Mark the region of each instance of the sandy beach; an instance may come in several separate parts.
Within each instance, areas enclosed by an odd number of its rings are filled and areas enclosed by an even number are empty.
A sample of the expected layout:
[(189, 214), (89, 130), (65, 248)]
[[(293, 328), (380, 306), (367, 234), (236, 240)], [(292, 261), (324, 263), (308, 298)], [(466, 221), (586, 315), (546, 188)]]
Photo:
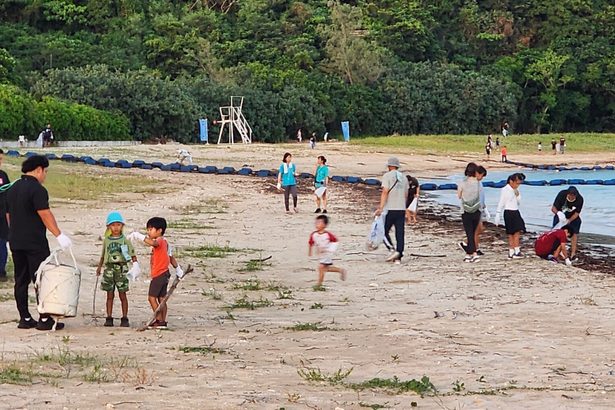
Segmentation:
[[(459, 214), (426, 200), (421, 203), (418, 224), (407, 226), (407, 254), (401, 266), (384, 263), (386, 249), (366, 252), (365, 241), (377, 202), (378, 189), (332, 183), (330, 190), (330, 228), (342, 241), (334, 262), (348, 269), (348, 279), (343, 282), (333, 273), (326, 277), (325, 291), (314, 291), (316, 261), (307, 257), (307, 237), (313, 229), (314, 209), (309, 180), (301, 180), (298, 215), (286, 215), (273, 178), (175, 173), (135, 169), (125, 170), (52, 162), (50, 170), (109, 176), (131, 173), (156, 186), (154, 192), (124, 192), (92, 201), (52, 200), (51, 204), (60, 226), (73, 239), (75, 254), (83, 272), (78, 317), (65, 320), (66, 329), (55, 332), (16, 329), (17, 314), (10, 284), (0, 284), (0, 408), (21, 409), (160, 409), (360, 409), (365, 408), (418, 409), (611, 409), (615, 400), (615, 362), (611, 351), (615, 326), (615, 279), (609, 264), (590, 270), (551, 264), (534, 257), (526, 238), (527, 259), (508, 261), (504, 230), (489, 226), (483, 248), (486, 254), (477, 264), (465, 264), (456, 243), (464, 238)], [(106, 214), (115, 208), (128, 220), (124, 231), (141, 230), (150, 216), (164, 216), (170, 224), (166, 237), (174, 245), (181, 265), (192, 264), (196, 270), (181, 282), (169, 304), (169, 331), (135, 331), (152, 314), (147, 302), (148, 248), (136, 246), (138, 257), (145, 272), (129, 291), (131, 329), (103, 327), (105, 294), (96, 291), (96, 311), (92, 311), (96, 265), (100, 254)], [(390, 151), (335, 144), (319, 145), (315, 151), (299, 145), (251, 145), (190, 147), (196, 164), (277, 169), (286, 150), (292, 152), (299, 172), (313, 172), (317, 155), (326, 154), (333, 175), (381, 176)], [(468, 161), (484, 159), (468, 156), (407, 155), (399, 155), (403, 167), (417, 176), (445, 176), (462, 169)], [(83, 148), (62, 151), (99, 157), (174, 161), (175, 144), (107, 149)], [(604, 165), (613, 162), (613, 154), (526, 155), (512, 160), (547, 164)], [(435, 389), (422, 396), (395, 386), (379, 388), (364, 383), (373, 379), (407, 381), (427, 376)], [(488, 169), (504, 166), (495, 160), (485, 164)], [(115, 316), (119, 318), (119, 302), (116, 297)], [(16, 384), (18, 374), (26, 375)]]

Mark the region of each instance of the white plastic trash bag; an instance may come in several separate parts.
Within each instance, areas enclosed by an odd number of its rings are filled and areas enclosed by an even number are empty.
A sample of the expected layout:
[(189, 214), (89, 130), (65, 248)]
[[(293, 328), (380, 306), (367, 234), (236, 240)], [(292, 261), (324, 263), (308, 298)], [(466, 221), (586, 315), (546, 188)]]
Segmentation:
[(374, 218), (374, 222), (372, 224), (370, 232), (367, 239), (367, 246), (368, 250), (374, 250), (378, 248), (382, 243), (386, 241), (385, 234), (385, 221), (386, 213)]
[(322, 187), (317, 188), (314, 193), (318, 198), (322, 198), (325, 192), (326, 192), (326, 187), (324, 186), (320, 186)]
[(77, 313), (81, 278), (81, 274), (73, 254), (72, 249), (68, 248), (71, 257), (72, 265), (59, 263), (58, 254), (63, 251), (58, 249), (52, 252), (50, 256), (44, 261), (40, 265), (36, 273), (36, 277), (35, 288), (38, 302), (37, 309), (39, 313), (67, 317), (75, 317)]
[(416, 213), (417, 211), (418, 199), (415, 197), (410, 204), (407, 209), (411, 212)]
[(43, 133), (41, 132), (38, 136), (38, 137), (36, 141), (36, 146), (40, 148), (43, 147)]

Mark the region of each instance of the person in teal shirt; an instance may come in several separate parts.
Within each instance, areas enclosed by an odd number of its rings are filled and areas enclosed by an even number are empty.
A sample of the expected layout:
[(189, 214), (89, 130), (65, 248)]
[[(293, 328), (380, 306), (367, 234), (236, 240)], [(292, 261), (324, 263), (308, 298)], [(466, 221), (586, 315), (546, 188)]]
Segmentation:
[(292, 154), (286, 152), (283, 157), (283, 162), (279, 167), (277, 188), (284, 191), (284, 198), (286, 211), (288, 214), (292, 214), (289, 207), (290, 194), (293, 198), (294, 213), (298, 213), (297, 204), (298, 197), (297, 196), (297, 185), (296, 178), (297, 174), (295, 165), (292, 161)]
[[(317, 207), (314, 213), (320, 213), (327, 214), (327, 200), (326, 193), (328, 184), (329, 176), (329, 168), (326, 164), (327, 159), (323, 156), (318, 156), (317, 163), (315, 171), (315, 179), (314, 183), (315, 189), (315, 200)], [(322, 210), (321, 207), (321, 202), (322, 204)]]

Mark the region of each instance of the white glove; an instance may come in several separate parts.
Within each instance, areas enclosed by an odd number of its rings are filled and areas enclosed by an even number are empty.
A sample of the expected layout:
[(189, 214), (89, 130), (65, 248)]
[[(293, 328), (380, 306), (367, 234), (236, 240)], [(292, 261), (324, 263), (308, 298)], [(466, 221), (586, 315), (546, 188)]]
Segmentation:
[(133, 262), (132, 267), (127, 273), (127, 278), (128, 276), (129, 280), (134, 281), (140, 276), (141, 272), (141, 270), (138, 262)]
[(566, 220), (566, 216), (565, 215), (562, 211), (558, 211), (557, 213), (557, 217), (558, 217), (560, 223), (565, 221)]
[(180, 279), (184, 276), (185, 273), (182, 268), (178, 265), (175, 272), (177, 277)]
[(60, 233), (56, 238), (62, 250), (68, 249), (72, 246), (72, 242), (70, 238), (66, 235), (62, 233)]
[(135, 231), (127, 235), (127, 239), (128, 239), (133, 242), (137, 241), (142, 242), (144, 241), (146, 237), (145, 235), (140, 233), (140, 232)]
[(572, 265), (572, 261), (568, 258), (565, 259), (565, 263), (567, 266), (571, 266)]
[(501, 225), (502, 219), (502, 214), (499, 212), (497, 212), (494, 219), (494, 223), (496, 226), (496, 227)]
[(491, 219), (491, 215), (487, 207), (485, 207), (484, 210), (485, 215), (487, 219)]
[(281, 190), (281, 186), (282, 187), (280, 182), (278, 182), (277, 185), (277, 189), (280, 190)]

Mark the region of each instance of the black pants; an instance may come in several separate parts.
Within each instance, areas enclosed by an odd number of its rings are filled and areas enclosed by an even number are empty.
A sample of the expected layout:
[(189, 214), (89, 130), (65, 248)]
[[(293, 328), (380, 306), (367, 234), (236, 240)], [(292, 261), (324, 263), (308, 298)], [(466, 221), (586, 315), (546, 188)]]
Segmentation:
[(396, 250), (400, 255), (400, 260), (403, 255), (405, 244), (405, 210), (389, 210), (386, 215), (385, 220), (385, 237), (390, 244), (393, 244), (389, 233), (392, 227), (395, 227), (396, 246)]
[(463, 225), (467, 238), (467, 254), (472, 254), (476, 252), (475, 233), (480, 222), (481, 215), (481, 211), (477, 211), (473, 213), (464, 212), (462, 215), (462, 219)]
[[(15, 281), (14, 294), (18, 311), (21, 319), (25, 319), (31, 317), (28, 306), (28, 288), (30, 283), (34, 283), (36, 278), (35, 274), (41, 264), (50, 254), (49, 249), (27, 250), (15, 250), (11, 249), (15, 269), (14, 274)], [(50, 315), (41, 315), (42, 318)]]
[(284, 186), (284, 198), (286, 211), (289, 211), (289, 198), (292, 193), (294, 208), (298, 207), (297, 206), (297, 186), (295, 185)]

